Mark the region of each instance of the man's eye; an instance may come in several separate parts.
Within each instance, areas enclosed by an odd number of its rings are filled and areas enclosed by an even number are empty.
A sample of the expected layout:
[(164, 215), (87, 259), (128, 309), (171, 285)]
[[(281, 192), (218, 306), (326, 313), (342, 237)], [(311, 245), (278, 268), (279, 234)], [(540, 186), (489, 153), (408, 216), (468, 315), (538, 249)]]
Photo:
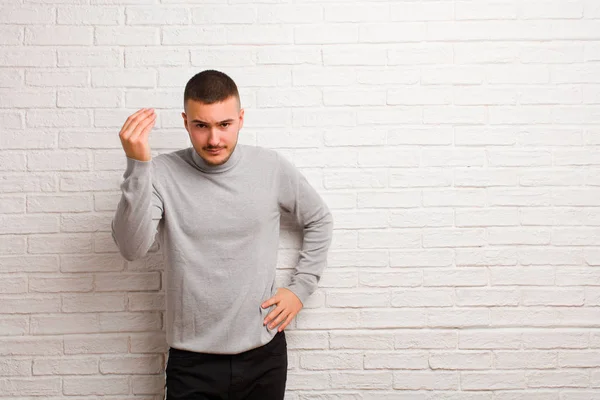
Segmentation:
[(203, 124), (196, 124), (196, 127), (200, 128), (204, 128), (206, 126)]
[(226, 127), (230, 125), (230, 123), (222, 123), (221, 126)]

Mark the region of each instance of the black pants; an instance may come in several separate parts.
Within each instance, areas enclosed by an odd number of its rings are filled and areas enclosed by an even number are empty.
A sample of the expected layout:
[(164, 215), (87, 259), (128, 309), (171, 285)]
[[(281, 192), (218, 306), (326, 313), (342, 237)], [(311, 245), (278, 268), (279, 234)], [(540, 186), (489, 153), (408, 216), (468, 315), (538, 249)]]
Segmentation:
[(287, 345), (284, 331), (276, 334), (272, 341), (263, 346), (236, 355), (226, 355), (199, 353), (170, 348), (166, 371), (166, 400), (283, 400), (286, 385), (288, 361), (287, 354)]

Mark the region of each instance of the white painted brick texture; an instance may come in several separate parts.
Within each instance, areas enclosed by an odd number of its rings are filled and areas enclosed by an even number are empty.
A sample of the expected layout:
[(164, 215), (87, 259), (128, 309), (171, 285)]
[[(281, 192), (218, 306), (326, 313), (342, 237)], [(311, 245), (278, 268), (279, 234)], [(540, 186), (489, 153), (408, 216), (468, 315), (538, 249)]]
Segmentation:
[[(125, 161), (117, 133), (126, 117), (140, 107), (155, 107), (159, 117), (150, 140), (155, 155), (190, 145), (180, 118), (184, 85), (192, 74), (211, 67), (232, 75), (240, 87), (247, 120), (239, 141), (276, 149), (291, 160), (323, 196), (334, 214), (335, 228), (329, 263), (317, 290), (288, 330), (289, 370), (286, 400), (587, 400), (600, 398), (600, 69), (600, 3), (596, 0), (497, 0), (299, 1), (13, 0), (0, 3), (0, 399), (162, 399), (166, 345), (164, 334), (164, 266), (157, 245), (145, 258), (127, 263), (118, 253), (110, 235), (110, 222), (117, 204)], [(295, 262), (301, 237), (283, 224), (278, 281), (285, 280)]]

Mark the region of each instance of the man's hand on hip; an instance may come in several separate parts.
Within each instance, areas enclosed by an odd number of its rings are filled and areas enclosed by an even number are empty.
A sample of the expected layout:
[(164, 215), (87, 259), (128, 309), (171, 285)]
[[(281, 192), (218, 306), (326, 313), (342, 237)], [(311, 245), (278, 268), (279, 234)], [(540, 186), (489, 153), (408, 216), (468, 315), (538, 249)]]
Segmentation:
[(299, 298), (291, 291), (285, 288), (278, 288), (276, 294), (261, 305), (262, 308), (267, 308), (273, 305), (277, 305), (267, 316), (264, 321), (263, 325), (269, 324), (268, 328), (272, 329), (279, 326), (278, 330), (279, 332), (283, 331), (303, 307), (303, 305)]

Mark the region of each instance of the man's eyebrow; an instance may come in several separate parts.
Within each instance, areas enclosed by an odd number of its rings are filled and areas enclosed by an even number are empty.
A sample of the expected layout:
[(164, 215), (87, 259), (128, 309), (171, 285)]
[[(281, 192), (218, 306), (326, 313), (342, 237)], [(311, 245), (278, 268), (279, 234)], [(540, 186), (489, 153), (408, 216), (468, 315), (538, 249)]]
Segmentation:
[[(218, 124), (227, 123), (235, 122), (233, 121), (235, 120), (231, 118), (229, 119), (228, 119), (218, 122)], [(201, 123), (206, 125), (210, 125), (209, 123), (196, 119), (195, 119), (190, 122), (195, 123)]]

